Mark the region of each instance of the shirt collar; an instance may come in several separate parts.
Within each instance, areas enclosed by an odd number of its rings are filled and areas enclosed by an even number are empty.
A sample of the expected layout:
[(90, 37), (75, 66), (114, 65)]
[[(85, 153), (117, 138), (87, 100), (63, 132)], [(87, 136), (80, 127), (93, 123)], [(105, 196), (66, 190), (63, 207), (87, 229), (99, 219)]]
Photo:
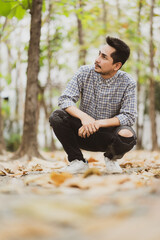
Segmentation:
[(116, 80), (119, 74), (119, 69), (114, 76), (110, 78), (106, 79), (105, 79), (100, 75), (102, 81), (107, 84), (110, 84), (111, 82)]

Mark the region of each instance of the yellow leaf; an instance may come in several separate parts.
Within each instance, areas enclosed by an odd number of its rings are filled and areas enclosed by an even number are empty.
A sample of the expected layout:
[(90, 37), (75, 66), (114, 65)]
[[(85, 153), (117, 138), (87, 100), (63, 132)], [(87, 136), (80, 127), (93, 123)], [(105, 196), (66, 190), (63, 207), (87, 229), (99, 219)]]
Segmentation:
[(88, 163), (97, 162), (99, 161), (91, 157), (88, 159)]
[(93, 175), (97, 175), (101, 176), (101, 172), (96, 168), (90, 168), (84, 173), (83, 177), (86, 178), (89, 176)]
[(58, 186), (65, 182), (66, 180), (73, 177), (74, 176), (69, 173), (65, 172), (61, 173), (53, 172), (50, 174), (51, 181), (52, 180), (56, 186)]

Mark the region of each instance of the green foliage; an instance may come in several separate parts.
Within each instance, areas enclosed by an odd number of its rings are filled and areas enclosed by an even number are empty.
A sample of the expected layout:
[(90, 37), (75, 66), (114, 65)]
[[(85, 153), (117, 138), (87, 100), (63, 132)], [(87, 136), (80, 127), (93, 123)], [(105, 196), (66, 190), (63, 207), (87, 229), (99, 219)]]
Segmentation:
[(0, 1), (0, 16), (4, 16), (7, 17), (11, 10), (12, 6), (10, 2), (9, 1), (1, 0)]
[(17, 4), (13, 6), (8, 16), (10, 18), (16, 17), (18, 20), (21, 20), (24, 16), (26, 12), (26, 9), (22, 7), (24, 6), (20, 5), (17, 3)]
[[(61, 26), (59, 26), (55, 28), (55, 32), (52, 36), (49, 36), (49, 40), (47, 44), (46, 41), (41, 42), (40, 53), (40, 67), (44, 66), (45, 64), (45, 60), (48, 59), (48, 58), (50, 54), (51, 60), (53, 62), (54, 66), (58, 64), (57, 63), (55, 56), (59, 53), (57, 52), (62, 48), (62, 44), (64, 39), (63, 30)], [(49, 51), (48, 53), (48, 49), (49, 47)]]
[(10, 116), (10, 106), (8, 101), (4, 100), (2, 102), (2, 115), (4, 119), (8, 119)]
[[(19, 21), (20, 20), (25, 16), (26, 12), (26, 10), (31, 9), (32, 4), (32, 0), (17, 0), (19, 1), (13, 0), (0, 0), (0, 16), (4, 16), (10, 18), (16, 17)], [(45, 11), (45, 1), (43, 1), (43, 11)]]
[(10, 18), (16, 17), (16, 18), (20, 20), (21, 19), (23, 18), (26, 12), (26, 11), (27, 8), (24, 8), (28, 6), (25, 4), (29, 1), (25, 0), (19, 1), (18, 2), (16, 1), (0, 0), (0, 16), (4, 16)]
[(17, 150), (20, 145), (21, 139), (21, 138), (20, 134), (16, 133), (11, 133), (8, 138), (5, 138), (5, 143), (7, 151), (9, 151), (13, 152)]

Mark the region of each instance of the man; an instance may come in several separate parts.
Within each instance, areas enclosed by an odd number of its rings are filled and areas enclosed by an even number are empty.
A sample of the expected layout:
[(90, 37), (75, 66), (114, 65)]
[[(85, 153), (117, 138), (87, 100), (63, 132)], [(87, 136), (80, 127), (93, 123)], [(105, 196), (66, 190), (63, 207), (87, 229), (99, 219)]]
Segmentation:
[[(108, 37), (106, 39), (106, 44), (100, 50), (94, 66), (82, 66), (74, 76), (67, 86), (66, 89), (59, 99), (59, 105), (61, 109), (53, 112), (49, 118), (50, 124), (68, 156), (69, 165), (63, 170), (73, 173), (81, 173), (87, 169), (88, 165), (84, 158), (80, 149), (91, 151), (95, 151), (104, 152), (104, 158), (107, 173), (121, 173), (122, 170), (118, 163), (117, 159), (121, 158), (125, 153), (132, 149), (136, 142), (136, 137), (135, 133), (131, 127), (134, 123), (137, 115), (136, 108), (136, 83), (126, 72), (119, 70), (129, 57), (130, 53), (129, 47), (121, 40), (117, 38)], [(80, 106), (78, 109), (75, 104), (80, 99)]]

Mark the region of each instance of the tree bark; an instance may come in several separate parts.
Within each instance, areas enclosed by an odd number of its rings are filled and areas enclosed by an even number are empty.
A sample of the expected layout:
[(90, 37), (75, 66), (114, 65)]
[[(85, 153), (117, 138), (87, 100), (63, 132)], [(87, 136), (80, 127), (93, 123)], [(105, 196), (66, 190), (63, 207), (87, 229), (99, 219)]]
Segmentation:
[(121, 17), (121, 13), (119, 0), (116, 0), (117, 14), (118, 19), (119, 21)]
[[(136, 70), (137, 80), (137, 99), (138, 115), (136, 127), (137, 141), (137, 146), (136, 144), (137, 149), (142, 149), (142, 138), (143, 128), (143, 124), (142, 127), (139, 123), (139, 112), (140, 96), (141, 91), (140, 78), (140, 71), (138, 65)], [(138, 8), (137, 25), (137, 37), (141, 37), (141, 31), (140, 27), (141, 19), (142, 1), (143, 0), (139, 0), (138, 3)], [(138, 43), (137, 50), (137, 61), (139, 64), (141, 57), (141, 49), (139, 44)]]
[[(103, 31), (106, 37), (107, 33), (107, 12), (106, 1), (104, 0), (102, 0), (102, 19), (103, 27)], [(102, 36), (104, 40), (103, 40), (106, 45), (106, 39), (104, 39), (104, 36)]]
[(27, 85), (26, 94), (25, 107), (24, 120), (23, 133), (22, 142), (20, 147), (16, 155), (17, 156), (21, 157), (25, 155), (27, 155), (30, 157), (35, 156), (40, 157), (40, 154), (38, 150), (37, 135), (37, 119), (38, 97), (38, 84), (39, 62), (39, 57), (40, 47), (39, 49), (40, 41), (41, 22), (42, 0), (32, 0), (31, 19), (30, 38), (28, 56), (27, 79)]
[[(5, 147), (3, 133), (3, 122), (2, 109), (2, 105), (1, 90), (2, 92), (1, 83), (1, 77), (0, 80), (0, 154), (4, 154), (3, 153)], [(4, 23), (2, 27), (2, 29), (0, 35), (0, 44), (1, 42), (1, 36), (7, 24), (7, 18), (6, 18)], [(1, 48), (0, 50), (1, 52)]]
[(2, 102), (1, 93), (1, 77), (0, 79), (0, 154), (2, 154), (4, 145), (3, 143), (4, 143), (3, 138), (3, 134), (2, 119), (2, 113), (1, 100)]
[[(86, 50), (84, 44), (85, 43), (84, 38), (84, 34), (82, 22), (77, 13), (76, 15), (77, 19), (78, 35), (78, 42), (80, 47), (79, 54), (79, 62), (78, 64), (79, 66), (84, 65), (86, 64), (85, 60), (87, 51)], [(78, 8), (81, 8), (82, 10), (83, 6), (83, 0), (79, 0), (78, 3)], [(83, 14), (83, 12), (80, 13)]]
[(154, 6), (155, 0), (153, 0), (151, 1), (150, 18), (150, 47), (149, 45), (150, 51), (150, 82), (149, 95), (150, 101), (149, 112), (151, 124), (152, 140), (152, 150), (157, 150), (158, 148), (157, 138), (156, 119), (155, 101), (155, 83), (153, 75), (154, 75), (154, 53), (153, 36), (153, 22)]
[[(3, 119), (2, 115), (1, 100), (2, 100), (1, 97), (1, 84), (0, 87), (0, 154), (3, 154), (4, 146), (3, 130)], [(0, 81), (1, 83), (1, 78)]]
[[(53, 91), (51, 79), (52, 61), (53, 55), (51, 47), (51, 43), (53, 36), (50, 36), (50, 25), (53, 9), (53, 3), (49, 3), (48, 16), (47, 22), (48, 22), (47, 42), (47, 46), (48, 52), (47, 51), (48, 69), (47, 83), (45, 87), (46, 88), (48, 88), (49, 92), (49, 103), (47, 107), (47, 103), (46, 105), (44, 97), (43, 98), (42, 106), (44, 109), (45, 114), (46, 118), (45, 121), (48, 122), (49, 115), (50, 115), (53, 110), (52, 97), (53, 99)], [(51, 139), (51, 144), (52, 145), (48, 146), (47, 141), (47, 133), (45, 128), (44, 132), (45, 138), (45, 146), (48, 150), (49, 149), (53, 151), (56, 150), (55, 142), (53, 136)]]

